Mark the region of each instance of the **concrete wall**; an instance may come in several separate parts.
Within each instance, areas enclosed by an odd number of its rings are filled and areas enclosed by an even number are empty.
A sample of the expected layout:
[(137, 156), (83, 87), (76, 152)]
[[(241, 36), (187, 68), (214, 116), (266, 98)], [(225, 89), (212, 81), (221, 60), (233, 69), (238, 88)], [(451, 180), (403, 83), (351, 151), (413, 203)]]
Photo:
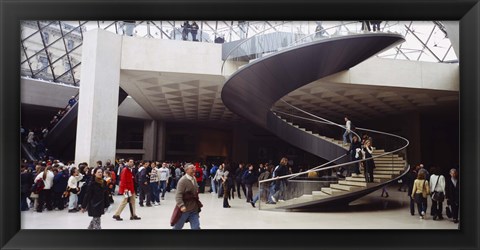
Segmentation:
[(68, 104), (68, 100), (79, 92), (79, 88), (72, 86), (47, 82), (40, 80), (33, 79), (21, 78), (20, 84), (21, 90), (21, 103), (26, 104), (59, 108), (64, 108)]
[(121, 69), (132, 70), (167, 72), (199, 74), (220, 75), (221, 66), (223, 61), (221, 60), (222, 52), (222, 45), (213, 43), (205, 43), (185, 41), (165, 40), (131, 37), (123, 37), (121, 63)]
[(350, 69), (328, 77), (321, 79), (321, 81), (356, 84), (362, 84), (392, 87), (419, 88), (426, 89), (438, 90), (459, 91), (459, 64), (448, 64), (424, 62), (390, 59), (386, 59), (373, 57)]

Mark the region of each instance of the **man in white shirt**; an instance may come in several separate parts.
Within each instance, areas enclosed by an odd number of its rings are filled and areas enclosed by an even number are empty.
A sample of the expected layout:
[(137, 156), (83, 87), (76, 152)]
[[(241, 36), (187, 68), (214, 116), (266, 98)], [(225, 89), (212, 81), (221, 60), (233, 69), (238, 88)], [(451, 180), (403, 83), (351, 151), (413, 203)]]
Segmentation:
[(169, 168), (167, 167), (167, 163), (163, 162), (165, 163), (162, 163), (162, 167), (158, 170), (157, 171), (159, 178), (160, 184), (160, 188), (162, 192), (161, 199), (164, 200), (165, 193), (167, 188), (167, 183), (170, 172)]
[(343, 144), (346, 145), (347, 143), (347, 136), (349, 136), (349, 140), (350, 140), (349, 142), (353, 141), (352, 140), (351, 125), (351, 121), (347, 118), (349, 117), (346, 117), (344, 118), (346, 123), (345, 125), (346, 129), (343, 135)]

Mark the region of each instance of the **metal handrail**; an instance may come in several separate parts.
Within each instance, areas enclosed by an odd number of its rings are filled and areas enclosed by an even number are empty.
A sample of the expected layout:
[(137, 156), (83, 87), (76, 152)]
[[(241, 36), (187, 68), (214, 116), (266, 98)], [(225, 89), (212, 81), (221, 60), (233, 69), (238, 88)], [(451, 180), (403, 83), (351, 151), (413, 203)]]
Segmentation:
[(244, 44), (251, 41), (251, 39), (252, 39), (267, 32), (272, 30), (276, 30), (275, 28), (279, 26), (284, 25), (287, 23), (290, 23), (291, 21), (287, 22), (285, 22), (271, 27), (271, 28), (266, 29), (244, 40), (238, 44), (233, 48), (232, 48), (226, 56), (227, 59), (224, 60), (221, 67), (221, 71), (223, 74), (224, 66), (225, 64), (228, 59), (232, 53), (234, 51)]
[[(376, 158), (395, 153), (406, 148), (409, 144), (409, 140), (403, 137), (389, 133), (385, 132), (368, 129), (361, 128), (357, 127), (357, 129), (386, 135), (394, 137), (399, 138), (405, 141), (406, 143), (404, 146), (392, 151), (383, 153), (383, 154), (378, 155), (363, 159), (357, 160), (326, 167), (319, 166), (315, 168), (317, 170), (309, 170), (302, 172), (293, 174), (285, 175), (280, 177), (276, 177), (260, 181), (258, 182), (260, 183), (271, 182), (269, 181), (283, 179), (291, 177), (292, 178), (296, 176), (309, 173), (315, 171), (315, 172), (320, 171), (331, 169), (356, 163)], [(304, 112), (305, 113), (317, 118), (333, 123), (332, 125), (336, 124), (338, 126), (342, 127), (342, 126), (332, 122), (325, 119), (309, 113), (298, 108), (293, 106), (294, 105), (289, 104), (291, 106), (295, 108)], [(285, 100), (284, 102), (288, 104)]]
[[(342, 27), (352, 24), (358, 23), (358, 21), (351, 21), (353, 22), (341, 23), (341, 24), (326, 28), (321, 29), (294, 41), (294, 42), (290, 44), (285, 47), (280, 47), (276, 49), (277, 52), (284, 49), (299, 45), (301, 40), (305, 40), (305, 39), (318, 34), (325, 31)], [(279, 26), (284, 25), (287, 23), (291, 23), (291, 21), (287, 22), (273, 26), (270, 28), (258, 33), (253, 36), (252, 36), (238, 44), (232, 49), (229, 52), (226, 57), (227, 59), (223, 61), (221, 69), (222, 75), (224, 70), (224, 66), (226, 62), (232, 53), (237, 50), (240, 46), (250, 41), (254, 38), (265, 33), (266, 32), (273, 30), (271, 29), (275, 30), (275, 28)], [(320, 38), (318, 39), (322, 39), (324, 38)], [(330, 37), (332, 36), (327, 36)]]
[[(308, 112), (294, 106), (285, 101), (286, 100), (281, 99), (281, 101), (285, 103), (291, 107), (304, 113), (308, 115), (321, 120), (326, 121), (326, 122), (346, 130), (347, 129), (346, 126), (341, 125), (324, 118), (320, 117)], [(362, 139), (361, 138), (355, 131), (351, 130), (350, 131), (360, 139)]]

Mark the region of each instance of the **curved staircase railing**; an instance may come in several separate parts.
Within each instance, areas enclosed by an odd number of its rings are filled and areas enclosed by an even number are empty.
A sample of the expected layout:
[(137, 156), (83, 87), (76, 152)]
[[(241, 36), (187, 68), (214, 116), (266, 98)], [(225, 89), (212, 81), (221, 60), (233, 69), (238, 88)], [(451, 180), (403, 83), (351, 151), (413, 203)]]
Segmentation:
[[(259, 34), (244, 41), (231, 51), (222, 69), (222, 73), (229, 76), (222, 90), (222, 101), (231, 111), (251, 122), (272, 132), (290, 144), (328, 160), (314, 171), (326, 171), (353, 164), (345, 155), (349, 148), (332, 137), (328, 138), (288, 122), (284, 117), (280, 117), (271, 110), (275, 103), (290, 92), (324, 77), (346, 70), (371, 57), (404, 41), (403, 36), (389, 32), (371, 33), (360, 32), (359, 22), (351, 22), (330, 27), (324, 30), (336, 30), (327, 36), (306, 35), (297, 33), (277, 36), (263, 36)], [(283, 195), (291, 201), (284, 203), (280, 202), (275, 205), (266, 204), (265, 196), (261, 202), (260, 209), (279, 208), (291, 209), (300, 208), (311, 208), (321, 204), (342, 203), (346, 204), (394, 180), (392, 164), (386, 169), (377, 169), (376, 183), (361, 183), (362, 176), (352, 177), (341, 181), (329, 178), (315, 183), (308, 180), (300, 180), (299, 175), (288, 175), (282, 179), (293, 177), (288, 182), (290, 186), (288, 195)], [(401, 172), (406, 162), (399, 154), (388, 154), (377, 148), (374, 161), (384, 164), (384, 162), (393, 162), (397, 165), (402, 165)], [(310, 116), (315, 124), (319, 124), (319, 120), (331, 128), (324, 130), (337, 135), (342, 135), (343, 127), (328, 120)], [(376, 136), (375, 145), (382, 145), (380, 136)], [(348, 188), (351, 192), (345, 193), (343, 184), (351, 184)], [(260, 183), (264, 186), (276, 180), (268, 180)], [(262, 46), (257, 45), (260, 40), (263, 42)], [(322, 186), (325, 182), (330, 187)], [(307, 170), (300, 174), (308, 174)], [(278, 42), (281, 36), (285, 38)]]
[[(259, 184), (263, 193), (261, 196), (259, 209), (296, 209), (311, 208), (329, 205), (333, 203), (345, 205), (363, 196), (399, 179), (409, 171), (409, 167), (406, 163), (406, 148), (409, 144), (408, 140), (400, 136), (389, 133), (363, 128), (357, 128), (357, 130), (373, 134), (374, 141), (378, 141), (385, 140), (382, 145), (389, 145), (389, 150), (375, 148), (372, 157), (358, 160), (352, 160), (344, 163), (332, 165), (331, 164), (335, 159), (324, 164), (299, 173), (289, 174), (281, 177), (260, 181)], [(353, 174), (341, 180), (332, 177), (328, 174), (318, 177), (307, 177), (311, 172), (320, 173), (339, 168), (352, 168), (354, 164), (363, 163), (369, 159), (374, 160), (376, 167), (374, 171), (374, 183), (367, 183), (363, 174), (358, 176)], [(291, 117), (325, 125), (338, 127), (345, 129), (343, 126), (327, 120), (288, 104), (295, 110), (304, 115), (315, 117), (311, 118), (276, 110), (274, 111), (279, 119), (297, 129), (314, 136), (323, 137), (314, 132), (314, 128), (306, 126), (302, 127), (292, 122), (289, 122), (285, 117)], [(274, 183), (280, 184), (281, 180), (287, 185), (285, 190), (275, 202), (268, 196), (275, 191)], [(334, 138), (322, 137), (327, 140), (330, 140), (332, 144), (343, 144), (342, 140), (338, 140)], [(278, 113), (283, 113), (280, 117)], [(385, 138), (380, 138), (381, 134)]]

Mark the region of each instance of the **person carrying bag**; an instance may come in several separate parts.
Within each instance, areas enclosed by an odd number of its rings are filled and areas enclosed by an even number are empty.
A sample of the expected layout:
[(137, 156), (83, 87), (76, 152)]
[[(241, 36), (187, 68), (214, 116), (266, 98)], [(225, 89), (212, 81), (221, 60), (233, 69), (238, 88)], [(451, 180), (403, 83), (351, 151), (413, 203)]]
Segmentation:
[(420, 215), (420, 219), (425, 219), (425, 215), (427, 207), (427, 198), (430, 192), (430, 188), (428, 182), (425, 178), (425, 173), (421, 170), (417, 175), (417, 179), (415, 179), (411, 196), (415, 201), (417, 205), (418, 211)]

